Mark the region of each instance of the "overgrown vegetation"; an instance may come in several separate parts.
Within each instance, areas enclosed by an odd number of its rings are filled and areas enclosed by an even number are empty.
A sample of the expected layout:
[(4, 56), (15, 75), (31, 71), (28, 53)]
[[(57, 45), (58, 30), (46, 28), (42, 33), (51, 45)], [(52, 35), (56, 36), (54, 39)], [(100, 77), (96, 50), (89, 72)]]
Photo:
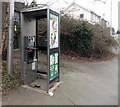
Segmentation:
[(115, 39), (109, 35), (109, 30), (106, 28), (103, 29), (101, 26), (97, 25), (93, 26), (92, 27), (92, 28), (94, 32), (92, 40), (93, 44), (92, 55), (94, 57), (101, 57), (103, 55), (107, 55), (108, 53), (112, 53), (112, 47), (115, 47), (117, 43)]
[(2, 53), (2, 60), (6, 61), (7, 59), (7, 50), (6, 48), (3, 55)]
[(12, 75), (7, 72), (6, 67), (6, 62), (3, 62), (2, 69), (2, 84), (1, 85), (3, 94), (6, 90), (12, 89), (20, 85), (20, 81), (21, 77), (20, 72), (20, 66), (19, 65), (15, 65), (14, 67), (14, 71)]
[(117, 42), (114, 39), (114, 38), (109, 35), (109, 32), (107, 28), (104, 28), (104, 30), (101, 26), (97, 25), (92, 25), (85, 21), (76, 20), (72, 18), (67, 17), (69, 16), (65, 16), (61, 18), (61, 53), (74, 56), (87, 57), (92, 57), (99, 58), (112, 52), (111, 47), (113, 47), (115, 46)]
[(76, 50), (76, 53), (81, 56), (84, 57), (90, 57), (92, 50), (93, 45), (92, 42), (92, 38), (93, 34), (92, 30), (89, 25), (88, 23), (84, 22), (80, 22), (80, 23), (76, 25), (73, 27), (73, 32), (72, 30), (74, 37), (75, 42), (76, 46), (75, 44), (76, 48), (75, 46)]

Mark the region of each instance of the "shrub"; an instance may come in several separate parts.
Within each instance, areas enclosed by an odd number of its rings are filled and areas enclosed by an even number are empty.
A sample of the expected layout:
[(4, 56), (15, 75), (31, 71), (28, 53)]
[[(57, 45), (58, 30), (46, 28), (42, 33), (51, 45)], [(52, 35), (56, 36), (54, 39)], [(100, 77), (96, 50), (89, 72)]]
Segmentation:
[(60, 27), (61, 31), (61, 37), (62, 35), (67, 36), (73, 36), (72, 33), (73, 26), (77, 24), (78, 23), (80, 23), (78, 21), (70, 17), (66, 16), (65, 16), (61, 18), (61, 24), (60, 22), (61, 28)]
[(112, 47), (114, 47), (115, 46), (117, 42), (114, 39), (114, 38), (109, 35), (109, 29), (107, 28), (102, 28), (101, 26), (97, 25), (92, 25), (85, 21), (77, 20), (74, 19), (67, 16), (65, 16), (61, 18), (61, 37), (60, 35), (61, 41), (61, 53), (67, 54), (75, 56), (75, 55), (83, 57), (102, 57), (103, 55), (107, 55), (107, 54), (112, 52)]
[(74, 53), (76, 48), (74, 47), (76, 46), (75, 43), (75, 39), (73, 33), (72, 34), (73, 26), (75, 26), (78, 22), (78, 21), (70, 17), (66, 16), (65, 16), (61, 18), (61, 25), (60, 23), (61, 27), (61, 33), (60, 37), (61, 39), (60, 43), (61, 49), (61, 53), (68, 54), (70, 54), (72, 50), (73, 52), (74, 50)]
[(5, 70), (3, 73), (2, 71), (2, 90), (5, 91), (6, 90), (16, 88), (14, 87), (19, 86), (20, 82), (20, 78), (19, 80), (20, 76), (20, 72), (19, 74), (18, 72), (13, 74), (13, 75), (8, 74)]
[(88, 22), (73, 19), (73, 18), (66, 16), (65, 16), (61, 18), (61, 52), (65, 54), (70, 54), (75, 55), (79, 56), (78, 55), (82, 57), (90, 57), (92, 46), (92, 35), (93, 35), (91, 27), (90, 29), (90, 24), (86, 23)]
[(3, 92), (5, 92), (7, 90), (12, 89), (20, 85), (21, 77), (20, 71), (20, 67), (17, 63), (14, 67), (14, 71), (13, 74), (10, 74), (7, 72), (6, 65), (8, 63), (4, 62), (2, 64), (2, 84), (0, 84)]
[(77, 49), (76, 50), (78, 51), (76, 51), (79, 56), (86, 57), (90, 57), (93, 45), (92, 47), (92, 38), (93, 34), (92, 30), (89, 25), (89, 24), (83, 21), (83, 22), (80, 23), (74, 26), (73, 31), (74, 38), (76, 43), (76, 47)]
[(92, 38), (93, 44), (92, 55), (91, 56), (96, 57), (100, 56), (99, 57), (103, 55), (106, 55), (107, 53), (111, 53), (112, 49), (112, 47), (116, 46), (117, 42), (115, 41), (113, 37), (110, 36), (108, 31), (106, 27), (106, 30), (104, 27), (104, 29), (100, 26), (98, 25), (94, 25), (96, 26), (91, 26), (93, 30), (94, 33)]
[(7, 50), (6, 48), (2, 55), (2, 60), (6, 61), (7, 59)]

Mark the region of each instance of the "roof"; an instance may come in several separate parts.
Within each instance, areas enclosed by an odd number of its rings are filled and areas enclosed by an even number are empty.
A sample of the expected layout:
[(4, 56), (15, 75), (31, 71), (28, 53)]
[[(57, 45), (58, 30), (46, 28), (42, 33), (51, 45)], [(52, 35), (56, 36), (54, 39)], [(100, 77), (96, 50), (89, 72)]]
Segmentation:
[(100, 18), (102, 17), (100, 16), (94, 12), (92, 10), (91, 13), (92, 13), (99, 17)]
[[(25, 1), (23, 0), (14, 0), (14, 2), (18, 2), (25, 3)], [(10, 2), (10, 0), (5, 0), (2, 2)]]
[(102, 18), (100, 19), (106, 22), (109, 22), (107, 21), (106, 20)]
[(25, 1), (23, 0), (14, 0), (14, 2), (18, 2), (25, 3)]
[(24, 8), (21, 12), (25, 13), (28, 12), (32, 12), (37, 11), (50, 9), (56, 11), (54, 12), (60, 13), (58, 11), (51, 8), (47, 5), (39, 5), (41, 6), (37, 6), (29, 8)]
[(29, 12), (41, 10), (48, 9), (50, 7), (46, 6), (36, 6), (34, 7), (29, 8), (25, 8), (20, 12)]
[(24, 14), (28, 17), (41, 18), (47, 18), (47, 12), (48, 14), (47, 10), (51, 10), (49, 11), (56, 13), (54, 14), (59, 14), (59, 12), (52, 10), (54, 9), (49, 8), (49, 6), (35, 6), (37, 7), (25, 8), (21, 11), (21, 14)]

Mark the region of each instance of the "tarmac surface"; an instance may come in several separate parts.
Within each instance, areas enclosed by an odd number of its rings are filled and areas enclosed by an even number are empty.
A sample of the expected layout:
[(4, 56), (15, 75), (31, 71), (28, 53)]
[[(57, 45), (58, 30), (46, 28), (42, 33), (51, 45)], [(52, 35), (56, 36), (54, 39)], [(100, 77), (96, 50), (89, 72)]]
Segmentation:
[(31, 90), (20, 87), (17, 89), (11, 92), (10, 94), (3, 97), (3, 105), (118, 105), (118, 59), (117, 57), (113, 59), (114, 60), (103, 62), (86, 63), (74, 62), (62, 61), (62, 65), (61, 69), (62, 73), (61, 78), (62, 83), (61, 86), (56, 89), (53, 96), (49, 96), (47, 95), (41, 94), (35, 91), (31, 91)]

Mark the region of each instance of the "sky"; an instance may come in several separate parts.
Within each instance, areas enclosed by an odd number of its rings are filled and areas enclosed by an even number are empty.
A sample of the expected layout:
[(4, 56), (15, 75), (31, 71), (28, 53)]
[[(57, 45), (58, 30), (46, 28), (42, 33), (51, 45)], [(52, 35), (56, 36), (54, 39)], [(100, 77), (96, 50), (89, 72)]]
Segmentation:
[[(78, 4), (88, 9), (93, 11), (97, 14), (99, 15), (110, 23), (111, 9), (111, 1), (112, 1), (112, 23), (113, 29), (114, 27), (116, 32), (118, 29), (118, 3), (120, 0), (106, 0), (101, 0), (101, 3), (100, 0), (96, 1), (98, 0), (94, 1), (96, 0), (35, 0), (38, 2), (36, 3), (46, 4), (46, 3), (50, 4), (53, 8), (64, 8), (62, 7), (66, 8), (67, 7), (74, 1)], [(32, 0), (24, 0), (30, 3)], [(107, 3), (104, 3), (105, 2)]]

